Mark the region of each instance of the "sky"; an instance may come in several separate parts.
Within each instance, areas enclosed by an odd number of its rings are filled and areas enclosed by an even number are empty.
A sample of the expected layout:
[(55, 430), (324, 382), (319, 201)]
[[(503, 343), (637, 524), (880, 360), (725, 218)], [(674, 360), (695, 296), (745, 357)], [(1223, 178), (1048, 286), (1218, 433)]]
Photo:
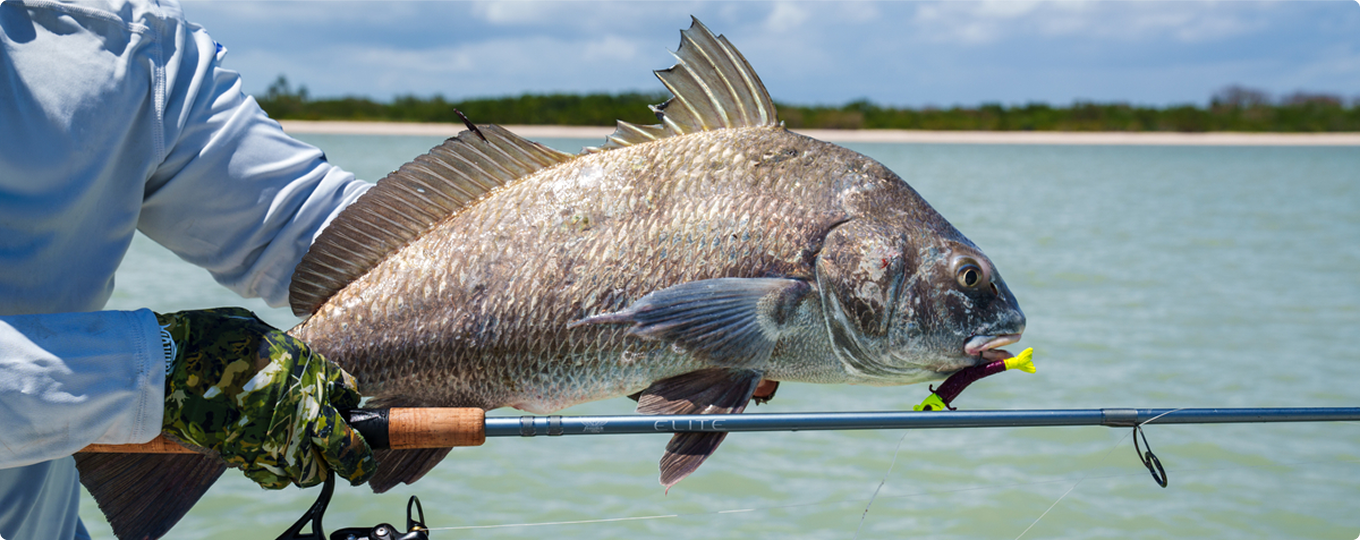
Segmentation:
[(365, 96), (385, 102), (398, 95), (442, 96), (451, 100), (539, 93), (654, 92), (663, 90), (650, 71), (671, 66), (680, 33), (694, 15), (716, 33), (726, 35), (756, 69), (776, 101), (804, 105), (839, 105), (862, 98), (887, 106), (937, 107), (1040, 103), (1066, 105), (1079, 101), (1157, 106), (1206, 103), (1215, 92), (1233, 84), (1264, 90), (1277, 97), (1299, 91), (1334, 94), (1349, 100), (1360, 99), (1360, 0), (1310, 1), (1131, 1), (767, 2), (763, 1), (649, 2), (518, 2), (183, 1), (184, 12), (229, 50), (224, 66), (242, 73), (245, 91), (260, 94), (281, 74), (316, 97)]

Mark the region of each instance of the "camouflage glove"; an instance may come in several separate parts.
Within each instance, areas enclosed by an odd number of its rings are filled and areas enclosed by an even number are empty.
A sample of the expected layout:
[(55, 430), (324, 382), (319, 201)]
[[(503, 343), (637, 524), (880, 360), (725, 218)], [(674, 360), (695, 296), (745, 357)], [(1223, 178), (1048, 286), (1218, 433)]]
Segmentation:
[(368, 479), (377, 467), (367, 442), (344, 422), (337, 410), (357, 407), (360, 400), (353, 377), (308, 348), (305, 344), (264, 323), (246, 308), (224, 308), (157, 314), (158, 323), (175, 344), (167, 364), (166, 403), (163, 432), (184, 443), (217, 451), (228, 464), (244, 469), (245, 475), (265, 488), (278, 489), (286, 487), (290, 481), (304, 488), (324, 482), (328, 468), (357, 485)]

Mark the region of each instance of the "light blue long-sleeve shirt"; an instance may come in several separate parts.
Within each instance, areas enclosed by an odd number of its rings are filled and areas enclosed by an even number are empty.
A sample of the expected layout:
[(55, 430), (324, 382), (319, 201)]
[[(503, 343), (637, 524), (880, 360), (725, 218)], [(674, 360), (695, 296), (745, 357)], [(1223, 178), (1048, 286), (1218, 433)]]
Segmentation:
[(284, 305), (292, 271), (322, 227), (369, 186), (326, 162), (320, 150), (290, 138), (242, 91), (239, 75), (220, 66), (225, 51), (199, 26), (186, 22), (175, 1), (113, 0), (72, 3), (0, 1), (0, 538), (68, 538), (78, 534), (78, 478), (70, 454), (90, 443), (139, 443), (159, 434), (163, 415), (165, 357), (153, 313), (100, 311), (113, 290), (114, 274), (136, 230), (210, 272), (218, 282), (243, 295)]

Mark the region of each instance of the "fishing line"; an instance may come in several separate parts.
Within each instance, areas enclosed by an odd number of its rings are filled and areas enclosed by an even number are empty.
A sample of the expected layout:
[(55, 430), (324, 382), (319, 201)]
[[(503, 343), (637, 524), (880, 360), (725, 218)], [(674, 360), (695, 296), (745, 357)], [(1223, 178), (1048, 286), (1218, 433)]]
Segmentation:
[[(513, 523), (489, 525), (480, 525), (426, 528), (431, 531), (450, 530), (495, 529), (500, 528), (591, 524), (693, 517), (728, 514), (739, 514), (762, 511), (841, 504), (858, 503), (861, 499), (846, 499), (844, 500), (827, 500), (765, 507), (743, 508), (694, 513), (605, 518), (533, 523)], [(986, 485), (916, 493), (893, 496), (884, 496), (884, 499), (896, 499), (1000, 488), (1009, 488), (1065, 482), (1067, 479), (1051, 480), (995, 485)], [(1120, 477), (1134, 474), (1118, 474), (1107, 477)]]
[[(1293, 466), (1314, 465), (1345, 464), (1353, 463), (1360, 464), (1360, 459), (1351, 460), (1308, 461), (1276, 463), (1263, 465), (1215, 468), (1195, 468), (1174, 470), (1181, 473), (1243, 470), (1276, 469)], [(978, 487), (962, 490), (968, 490), (992, 488), (1006, 488), (1058, 483), (1066, 481), (1066, 479), (1057, 480)], [(1058, 499), (1059, 501), (1069, 493), (1082, 481), (1089, 479), (1108, 479), (1141, 475), (1136, 473), (1125, 473), (1100, 476), (1084, 476)], [(920, 495), (929, 495), (930, 493), (902, 496), (894, 496), (885, 498), (913, 497)], [(950, 491), (940, 491), (936, 493), (957, 492), (961, 490), (952, 490)], [(1031, 524), (1017, 539), (1035, 525)], [(1044, 517), (1042, 515), (1035, 520), (1035, 524)], [(1115, 446), (1117, 447), (1122, 442), (1123, 437)], [(1045, 514), (1054, 507), (1051, 505)], [(1055, 501), (1054, 506), (1059, 502)]]
[[(496, 529), (500, 528), (594, 524), (695, 517), (729, 514), (740, 514), (762, 511), (857, 503), (860, 499), (827, 500), (762, 507), (741, 508), (695, 513), (671, 514), (545, 522), (439, 527), (427, 528), (431, 531), (452, 530)], [(897, 495), (881, 496), (885, 500), (892, 500), (996, 489), (1003, 489), (1064, 483), (1070, 481), (1072, 476), (1034, 481), (963, 487), (944, 490), (935, 490)], [(1350, 460), (1307, 461), (1278, 463), (1263, 465), (1210, 468), (1178, 469), (1180, 473), (1265, 469), (1275, 469), (1292, 466), (1360, 463), (1360, 459)], [(1103, 475), (1086, 475), (1081, 479), (1088, 480), (1110, 479), (1145, 475), (1141, 471)]]
[[(1036, 525), (1069, 494), (1086, 479), (1088, 475), (1084, 475), (1058, 498), (1020, 534), (1016, 538), (1017, 540), (1021, 538)], [(1188, 408), (1178, 408), (1158, 415), (1142, 423), (1135, 424), (1131, 433), (1136, 438), (1142, 426), (1152, 422), (1164, 416)], [(1101, 458), (1102, 462), (1131, 435), (1125, 433)], [(1164, 489), (1166, 487), (1164, 470), (1161, 478), (1157, 478), (1157, 474), (1154, 470), (1153, 476)], [(1148, 459), (1139, 454), (1140, 460), (1151, 470), (1152, 466), (1148, 465)], [(1149, 446), (1148, 456), (1152, 454)], [(1089, 467), (1082, 471), (1090, 471)], [(1138, 440), (1134, 440), (1136, 446)], [(1157, 465), (1160, 469), (1160, 461)]]
[(868, 513), (874, 501), (890, 476), (895, 464), (902, 445), (909, 432), (905, 432), (899, 440), (895, 449), (889, 468), (883, 477), (867, 503), (855, 532), (853, 539), (858, 539), (859, 534)]
[[(514, 523), (427, 528), (431, 531), (440, 530), (466, 530), (545, 526), (614, 523), (731, 514), (854, 503), (863, 500), (853, 499), (828, 500), (761, 507), (741, 508), (694, 513), (670, 514), (529, 523)], [(915, 498), (973, 491), (1034, 486), (1067, 482), (1071, 477), (1012, 483), (983, 485), (942, 490), (933, 490), (900, 495), (881, 496), (885, 499)], [(1195, 472), (1274, 469), (1293, 466), (1360, 463), (1360, 459), (1320, 461), (1277, 462), (1272, 464), (1218, 468), (1179, 469), (1178, 472)], [(1021, 538), (1041, 520), (1080, 484), (1089, 479), (1107, 479), (1137, 475), (1141, 473), (1124, 473), (1094, 476), (1089, 473), (1092, 468), (1085, 468), (1083, 475), (1016, 538)], [(866, 505), (856, 530), (858, 536), (867, 517), (867, 513), (880, 494), (892, 472), (907, 434), (904, 434), (897, 444), (890, 466)], [(1118, 448), (1131, 433), (1126, 433), (1102, 456), (1102, 460)], [(1139, 425), (1146, 425), (1161, 417), (1186, 408), (1166, 412)]]
[(695, 514), (681, 514), (659, 515), (632, 517), (624, 517), (601, 519), (590, 519), (571, 521), (565, 521), (534, 523), (523, 523), (488, 525), (444, 527), (427, 528), (431, 531), (441, 530), (497, 529), (502, 528), (540, 526), (571, 525), (583, 524), (604, 523), (648, 520), (661, 519), (710, 514), (715, 513), (699, 513)]
[[(1020, 539), (1052, 510), (1060, 502), (1078, 486), (1087, 479), (1087, 475), (1083, 473), (1082, 477), (1058, 498), (1038, 517), (1024, 530), (1014, 539)], [(1117, 448), (1128, 435), (1126, 434), (1109, 450), (1101, 458), (1102, 462)], [(1092, 468), (1088, 468), (1082, 471), (1088, 471)]]

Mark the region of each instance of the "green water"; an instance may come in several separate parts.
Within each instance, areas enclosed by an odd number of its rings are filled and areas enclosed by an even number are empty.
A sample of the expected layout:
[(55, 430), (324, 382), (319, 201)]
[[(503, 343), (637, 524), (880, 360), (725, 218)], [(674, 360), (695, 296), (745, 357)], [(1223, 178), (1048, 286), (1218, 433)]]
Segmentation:
[[(1038, 374), (1006, 373), (973, 385), (954, 404), (966, 409), (1144, 407), (1360, 406), (1360, 152), (1353, 148), (1143, 147), (860, 144), (853, 146), (897, 171), (996, 262), (1029, 318), (1022, 346), (1034, 347)], [(389, 522), (402, 527), (406, 497), (419, 494), (436, 538), (852, 538), (873, 492), (893, 465), (859, 532), (860, 538), (1086, 538), (1357, 538), (1360, 528), (1360, 423), (1150, 426), (1146, 435), (1169, 473), (1169, 488), (1159, 488), (1135, 456), (1127, 430), (1098, 427), (992, 429), (736, 434), (696, 473), (666, 494), (655, 479), (666, 435), (491, 440), (483, 447), (459, 449), (422, 481), (379, 496), (352, 486), (338, 490), (324, 525), (329, 529)], [(111, 308), (177, 309), (244, 304), (281, 327), (297, 321), (287, 311), (238, 298), (144, 238), (138, 238), (121, 270)], [(316, 490), (265, 491), (230, 471), (170, 533), (170, 537), (271, 538), (282, 532), (311, 504)], [(775, 400), (754, 412), (906, 410), (929, 394), (925, 386), (878, 388), (784, 384)], [(440, 141), (437, 137), (302, 136), (362, 178), (376, 179)], [(565, 414), (627, 414), (634, 403), (620, 399), (574, 407)], [(81, 513), (96, 538), (112, 535), (88, 497)], [(593, 141), (550, 140), (549, 145), (572, 151)]]

